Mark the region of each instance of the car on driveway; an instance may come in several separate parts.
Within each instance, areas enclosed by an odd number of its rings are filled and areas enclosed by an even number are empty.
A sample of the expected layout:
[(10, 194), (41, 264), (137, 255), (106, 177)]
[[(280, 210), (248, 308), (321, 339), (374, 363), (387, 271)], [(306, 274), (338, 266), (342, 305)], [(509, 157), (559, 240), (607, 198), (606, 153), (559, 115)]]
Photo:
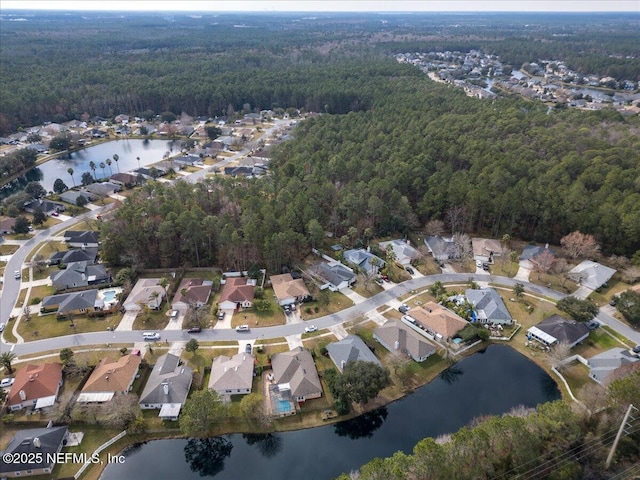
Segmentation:
[(250, 330), (249, 326), (247, 325), (238, 325), (235, 330), (237, 331), (235, 332), (249, 332)]
[(629, 354), (635, 357), (640, 358), (640, 345), (636, 345), (635, 347), (629, 350)]
[(201, 327), (192, 327), (187, 330), (188, 333), (200, 333), (202, 331)]
[(245, 353), (251, 354), (252, 352), (252, 348), (251, 344), (246, 344), (245, 349)]
[(481, 268), (482, 268), (483, 262), (480, 260), (476, 260), (476, 267)]
[(315, 325), (310, 325), (304, 328), (306, 334), (307, 333), (311, 333), (317, 331), (317, 326)]
[(399, 312), (405, 314), (409, 311), (409, 306), (405, 304), (402, 304), (398, 309)]
[(409, 274), (414, 275), (415, 273), (415, 271), (410, 267), (406, 267), (406, 270)]
[(225, 312), (223, 311), (221, 311), (219, 312), (217, 317), (218, 321), (220, 321), (224, 320), (225, 316)]
[(0, 388), (10, 387), (14, 382), (14, 378), (5, 378), (0, 381)]

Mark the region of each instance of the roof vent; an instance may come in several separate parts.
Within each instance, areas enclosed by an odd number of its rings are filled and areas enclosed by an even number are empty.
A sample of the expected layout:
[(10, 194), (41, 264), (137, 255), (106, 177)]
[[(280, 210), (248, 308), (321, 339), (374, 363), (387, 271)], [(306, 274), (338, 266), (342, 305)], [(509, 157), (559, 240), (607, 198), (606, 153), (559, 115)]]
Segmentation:
[(167, 395), (169, 394), (169, 386), (168, 382), (164, 382), (162, 383), (164, 394)]
[(109, 375), (105, 376), (105, 380), (108, 381), (109, 380), (109, 376), (107, 376)]
[(20, 390), (19, 392), (19, 396), (22, 401), (25, 401), (26, 399), (26, 392), (25, 394), (24, 390)]
[(34, 437), (33, 440), (33, 446), (37, 448), (40, 448), (41, 446), (41, 442), (39, 438), (40, 437)]

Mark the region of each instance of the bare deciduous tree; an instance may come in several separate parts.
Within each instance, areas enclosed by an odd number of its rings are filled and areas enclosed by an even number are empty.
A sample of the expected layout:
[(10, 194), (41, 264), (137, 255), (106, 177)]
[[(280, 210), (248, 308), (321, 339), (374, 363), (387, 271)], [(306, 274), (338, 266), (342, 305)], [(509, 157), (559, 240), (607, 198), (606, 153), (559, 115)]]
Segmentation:
[(541, 273), (548, 273), (551, 268), (556, 260), (553, 254), (549, 250), (545, 249), (542, 253), (535, 257), (534, 261), (532, 262), (534, 266), (534, 270), (538, 275), (538, 280)]
[(436, 219), (437, 220), (431, 220), (426, 223), (425, 228), (425, 234), (428, 236), (438, 236), (443, 234), (444, 230), (444, 222)]
[(548, 354), (548, 359), (551, 366), (555, 367), (558, 371), (562, 371), (567, 365), (567, 363), (563, 363), (564, 360), (569, 357), (571, 347), (565, 343), (556, 343), (550, 350)]
[(588, 234), (584, 234), (579, 231), (575, 231), (563, 237), (560, 242), (569, 257), (574, 258), (583, 258), (595, 255), (600, 249), (600, 247), (593, 236)]
[(453, 206), (447, 210), (445, 215), (445, 219), (449, 226), (451, 230), (451, 234), (453, 235), (458, 232), (462, 232), (466, 218), (466, 208), (463, 206)]
[(471, 241), (470, 237), (466, 234), (460, 233), (456, 233), (453, 238), (456, 252), (455, 255), (456, 259), (463, 261), (472, 257), (473, 253)]

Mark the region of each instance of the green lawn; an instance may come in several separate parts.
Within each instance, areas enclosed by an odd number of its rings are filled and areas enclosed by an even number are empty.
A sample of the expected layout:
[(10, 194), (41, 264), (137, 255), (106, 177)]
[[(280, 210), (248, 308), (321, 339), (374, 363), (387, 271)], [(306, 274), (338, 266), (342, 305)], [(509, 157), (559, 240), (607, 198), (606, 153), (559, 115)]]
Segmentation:
[(20, 247), (17, 245), (7, 245), (4, 244), (0, 245), (0, 255), (11, 255), (15, 253)]
[(163, 330), (167, 325), (169, 321), (169, 317), (166, 313), (170, 306), (166, 301), (162, 306), (160, 310), (151, 310), (139, 312), (133, 324), (133, 330)]
[(328, 303), (324, 304), (320, 301), (316, 300), (302, 304), (298, 307), (301, 309), (301, 314), (305, 320), (316, 318), (331, 314), (353, 306), (353, 302), (342, 294), (338, 292), (332, 292), (327, 289), (316, 296), (327, 295)]
[(75, 317), (72, 323), (76, 326), (72, 328), (70, 319), (58, 320), (55, 314), (51, 314), (43, 316), (37, 314), (33, 314), (30, 321), (25, 321), (24, 316), (18, 327), (18, 333), (23, 337), (25, 341), (30, 341), (73, 334), (100, 331), (106, 331), (108, 327), (116, 327), (122, 318), (122, 314), (118, 313), (99, 318)]

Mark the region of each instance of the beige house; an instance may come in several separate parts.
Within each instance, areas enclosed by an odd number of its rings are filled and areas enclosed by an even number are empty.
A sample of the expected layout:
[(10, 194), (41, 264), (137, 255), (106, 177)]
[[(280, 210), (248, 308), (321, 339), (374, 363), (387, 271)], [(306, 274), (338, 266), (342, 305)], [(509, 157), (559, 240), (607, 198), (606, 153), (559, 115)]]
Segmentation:
[(302, 278), (294, 279), (290, 273), (283, 274), (271, 276), (270, 279), (275, 295), (280, 306), (282, 306), (302, 302), (305, 298), (311, 296)]
[(126, 311), (141, 311), (145, 306), (150, 309), (155, 310), (159, 309), (166, 294), (165, 289), (158, 283), (162, 280), (158, 278), (139, 279), (123, 304)]
[(129, 354), (122, 357), (114, 362), (104, 358), (98, 364), (85, 384), (77, 400), (78, 403), (100, 403), (109, 401), (117, 394), (125, 394), (130, 391), (139, 369), (141, 361), (141, 356)]
[(472, 247), (474, 258), (477, 261), (492, 263), (494, 262), (494, 257), (498, 257), (502, 255), (502, 246), (499, 240), (482, 238), (472, 238)]
[(428, 342), (426, 338), (401, 321), (397, 320), (389, 320), (383, 325), (375, 329), (373, 336), (379, 343), (392, 353), (397, 353), (401, 352), (407, 354), (417, 362), (422, 362), (436, 352), (436, 348)]
[(426, 332), (431, 334), (438, 340), (443, 340), (448, 341), (459, 331), (469, 324), (468, 322), (453, 312), (442, 306), (433, 302), (429, 302), (424, 305), (410, 309), (408, 315), (415, 320), (417, 324), (423, 327)]
[(247, 394), (251, 393), (253, 377), (254, 358), (251, 354), (243, 353), (238, 353), (232, 357), (228, 357), (223, 355), (214, 358), (212, 365), (208, 388), (214, 390), (221, 398), (227, 398), (231, 395), (238, 394)]
[(289, 390), (293, 399), (297, 402), (303, 402), (310, 399), (318, 398), (322, 396), (322, 386), (317, 371), (316, 367), (310, 352), (302, 347), (297, 347), (291, 351), (276, 354), (272, 357), (273, 383), (277, 384), (280, 391)]

